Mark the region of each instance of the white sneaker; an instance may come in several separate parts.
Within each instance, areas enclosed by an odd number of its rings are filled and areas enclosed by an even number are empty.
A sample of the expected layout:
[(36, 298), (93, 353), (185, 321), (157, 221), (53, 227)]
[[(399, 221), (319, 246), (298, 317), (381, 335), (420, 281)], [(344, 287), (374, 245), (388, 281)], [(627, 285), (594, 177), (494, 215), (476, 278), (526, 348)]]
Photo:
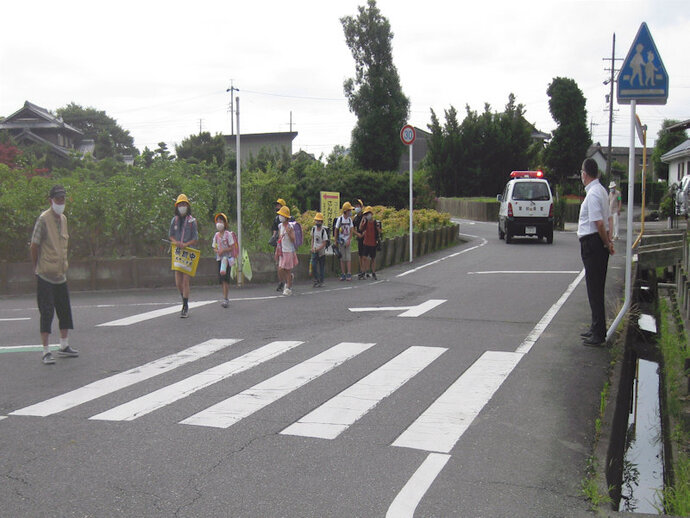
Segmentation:
[(283, 295), (285, 296), (289, 296), (292, 295), (292, 290), (286, 287), (283, 291)]

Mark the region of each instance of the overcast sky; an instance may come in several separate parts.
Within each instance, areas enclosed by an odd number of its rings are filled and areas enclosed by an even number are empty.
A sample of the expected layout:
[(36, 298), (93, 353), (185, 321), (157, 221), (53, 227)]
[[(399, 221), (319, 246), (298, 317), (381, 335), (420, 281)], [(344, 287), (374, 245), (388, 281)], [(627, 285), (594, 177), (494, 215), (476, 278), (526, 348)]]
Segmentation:
[[(176, 1), (122, 0), (116, 2), (23, 0), (3, 3), (3, 23), (0, 32), (0, 115), (9, 116), (27, 100), (53, 111), (72, 102), (104, 111), (132, 134), (139, 150), (165, 141), (170, 148), (198, 130), (230, 134), (230, 80), (239, 89), (241, 133), (289, 131), (292, 112), (293, 130), (299, 132), (292, 149), (327, 155), (335, 145), (349, 146), (354, 120), (343, 94), (343, 81), (354, 75), (354, 62), (344, 40), (340, 17), (356, 14), (366, 0), (221, 1), (217, 0)], [(661, 106), (639, 106), (638, 115), (648, 127), (651, 147), (664, 118), (690, 120), (690, 58), (687, 51), (690, 32), (690, 11), (687, 0), (599, 1), (550, 0), (546, 1), (483, 0), (474, 2), (379, 0), (378, 5), (394, 31), (393, 50), (404, 93), (411, 99), (410, 123), (426, 130), (432, 107), (443, 122), (445, 110), (453, 104), (463, 117), (465, 104), (480, 113), (488, 102), (494, 111), (502, 111), (511, 92), (526, 109), (526, 119), (547, 133), (557, 128), (549, 113), (546, 88), (554, 77), (574, 78), (585, 96), (593, 140), (606, 145), (608, 137), (605, 79), (609, 76), (612, 36), (616, 33), (616, 58), (625, 58), (642, 21), (647, 22), (670, 79), (668, 104)], [(628, 146), (630, 107), (614, 104), (614, 145)]]

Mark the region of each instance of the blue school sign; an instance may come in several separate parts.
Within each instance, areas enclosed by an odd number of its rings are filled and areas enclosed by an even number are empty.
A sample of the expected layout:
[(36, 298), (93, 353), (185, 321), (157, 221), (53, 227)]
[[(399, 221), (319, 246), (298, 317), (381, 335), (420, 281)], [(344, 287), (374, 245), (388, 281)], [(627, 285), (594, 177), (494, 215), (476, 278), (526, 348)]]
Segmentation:
[(642, 22), (637, 34), (620, 70), (617, 82), (617, 97), (619, 104), (629, 104), (634, 100), (638, 104), (645, 104), (662, 105), (667, 103), (669, 78), (646, 23)]

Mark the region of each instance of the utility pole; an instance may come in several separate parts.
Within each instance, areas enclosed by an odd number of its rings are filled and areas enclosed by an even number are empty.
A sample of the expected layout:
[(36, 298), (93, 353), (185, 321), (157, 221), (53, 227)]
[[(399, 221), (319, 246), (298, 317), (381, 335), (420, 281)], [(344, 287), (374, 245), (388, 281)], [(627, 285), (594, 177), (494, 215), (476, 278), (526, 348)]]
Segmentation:
[(202, 131), (202, 125), (203, 119), (199, 119), (199, 135), (201, 135)]
[(603, 83), (610, 85), (610, 92), (608, 96), (609, 109), (608, 138), (607, 164), (606, 169), (606, 174), (607, 178), (610, 178), (611, 171), (612, 143), (612, 133), (613, 111), (615, 74), (616, 70), (615, 65), (616, 58), (615, 57), (615, 34), (614, 32), (612, 43), (612, 53), (611, 58), (603, 58), (605, 62), (610, 59), (610, 69), (604, 69), (606, 70), (610, 70), (610, 78)]
[(233, 85), (233, 81), (231, 78), (231, 87), (227, 89), (226, 88), (226, 92), (231, 92), (230, 108), (231, 120), (231, 135), (234, 135), (234, 108), (233, 104), (234, 92), (237, 91), (239, 92), (239, 89), (234, 87)]

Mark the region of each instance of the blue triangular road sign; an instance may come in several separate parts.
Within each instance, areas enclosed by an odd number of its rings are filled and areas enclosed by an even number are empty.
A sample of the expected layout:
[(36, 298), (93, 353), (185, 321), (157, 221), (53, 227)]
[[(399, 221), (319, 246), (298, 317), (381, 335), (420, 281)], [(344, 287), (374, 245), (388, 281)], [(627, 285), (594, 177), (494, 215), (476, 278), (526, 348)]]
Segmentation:
[(629, 104), (633, 99), (639, 104), (667, 104), (669, 78), (647, 25), (644, 21), (640, 27), (637, 34), (620, 70), (617, 82), (617, 96), (619, 104)]

